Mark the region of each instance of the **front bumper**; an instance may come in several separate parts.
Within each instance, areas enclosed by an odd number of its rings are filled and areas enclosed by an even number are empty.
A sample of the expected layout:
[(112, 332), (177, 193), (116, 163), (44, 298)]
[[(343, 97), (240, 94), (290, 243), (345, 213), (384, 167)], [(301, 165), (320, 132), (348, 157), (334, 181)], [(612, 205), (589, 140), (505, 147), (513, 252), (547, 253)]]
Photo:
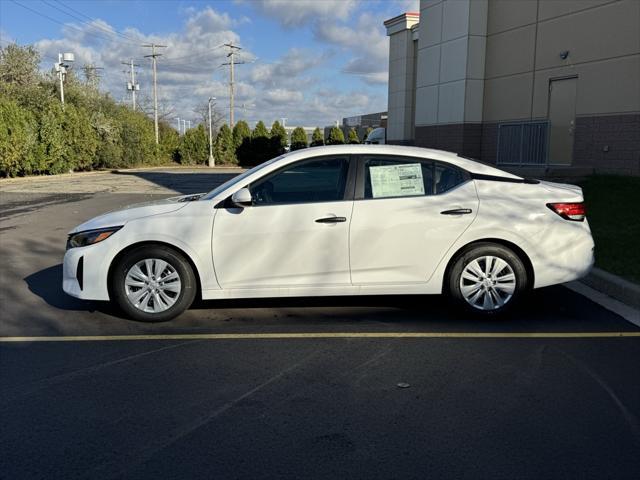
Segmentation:
[(108, 285), (107, 286), (108, 270), (111, 258), (107, 255), (107, 249), (102, 246), (106, 241), (98, 244), (82, 247), (73, 248), (66, 251), (63, 263), (63, 275), (62, 286), (65, 293), (77, 298), (89, 300), (109, 300)]

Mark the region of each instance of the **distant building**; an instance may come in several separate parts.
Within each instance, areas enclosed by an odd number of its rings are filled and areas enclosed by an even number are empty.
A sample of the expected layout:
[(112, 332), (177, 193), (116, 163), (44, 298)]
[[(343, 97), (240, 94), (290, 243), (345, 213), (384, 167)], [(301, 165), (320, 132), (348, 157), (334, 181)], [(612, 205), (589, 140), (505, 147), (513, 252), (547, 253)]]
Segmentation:
[(575, 170), (594, 170), (639, 175), (640, 168), (640, 0), (565, 0), (420, 0), (420, 13), (406, 13), (385, 22), (390, 41), (387, 139), (389, 143), (412, 144), (443, 149), (506, 166), (568, 167)]
[(343, 131), (346, 138), (350, 129), (355, 128), (359, 138), (362, 140), (366, 134), (367, 130), (370, 128), (387, 127), (387, 111), (383, 112), (379, 112), (342, 118), (342, 124), (340, 127)]

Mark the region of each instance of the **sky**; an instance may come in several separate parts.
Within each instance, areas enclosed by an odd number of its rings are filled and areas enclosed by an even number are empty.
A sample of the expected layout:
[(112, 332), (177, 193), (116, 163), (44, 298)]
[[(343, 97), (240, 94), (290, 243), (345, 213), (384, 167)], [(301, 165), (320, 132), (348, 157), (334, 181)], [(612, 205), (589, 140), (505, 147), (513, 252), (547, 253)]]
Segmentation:
[(231, 0), (227, 1), (115, 0), (0, 0), (0, 43), (3, 47), (9, 42), (34, 45), (41, 53), (43, 70), (50, 70), (60, 51), (75, 53), (74, 67), (80, 74), (83, 63), (101, 67), (100, 89), (110, 92), (117, 101), (130, 102), (130, 94), (125, 90), (130, 71), (121, 62), (134, 61), (140, 86), (139, 99), (149, 105), (152, 92), (151, 61), (143, 56), (151, 52), (141, 44), (155, 43), (165, 45), (158, 60), (158, 91), (160, 110), (173, 125), (179, 117), (199, 122), (200, 110), (210, 96), (216, 97), (216, 113), (229, 117), (229, 67), (220, 65), (227, 61), (228, 48), (221, 45), (231, 42), (243, 48), (235, 57), (237, 62), (246, 62), (236, 67), (235, 120), (247, 120), (252, 127), (258, 119), (269, 124), (284, 117), (288, 126), (327, 126), (346, 116), (385, 111), (387, 106), (388, 39), (382, 22), (406, 11), (418, 11), (418, 0)]

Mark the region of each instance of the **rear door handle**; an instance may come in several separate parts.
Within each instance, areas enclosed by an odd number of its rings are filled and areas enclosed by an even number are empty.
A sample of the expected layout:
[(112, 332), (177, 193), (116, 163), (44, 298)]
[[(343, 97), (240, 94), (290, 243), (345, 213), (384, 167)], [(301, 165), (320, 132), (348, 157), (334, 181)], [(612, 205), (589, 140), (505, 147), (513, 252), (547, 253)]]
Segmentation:
[(440, 212), (440, 213), (444, 215), (459, 215), (468, 214), (472, 213), (472, 210), (467, 208), (459, 208), (455, 209), (447, 210)]
[(330, 216), (331, 217), (327, 217), (316, 219), (315, 222), (318, 223), (329, 224), (346, 222), (346, 217)]

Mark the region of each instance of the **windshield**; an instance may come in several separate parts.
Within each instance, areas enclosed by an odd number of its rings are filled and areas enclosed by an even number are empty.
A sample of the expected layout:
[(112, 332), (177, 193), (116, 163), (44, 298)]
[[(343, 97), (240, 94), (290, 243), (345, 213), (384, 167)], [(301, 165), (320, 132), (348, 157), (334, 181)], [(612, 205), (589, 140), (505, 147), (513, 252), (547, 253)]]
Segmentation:
[(385, 133), (385, 129), (383, 128), (377, 128), (372, 131), (371, 131), (369, 135), (366, 139), (366, 141), (370, 142), (371, 141), (379, 141), (383, 139), (384, 139)]
[(200, 198), (200, 200), (209, 200), (214, 198), (225, 190), (238, 183), (242, 182), (246, 178), (254, 173), (275, 162), (284, 157), (284, 155), (281, 155), (250, 169), (220, 185), (205, 195)]

